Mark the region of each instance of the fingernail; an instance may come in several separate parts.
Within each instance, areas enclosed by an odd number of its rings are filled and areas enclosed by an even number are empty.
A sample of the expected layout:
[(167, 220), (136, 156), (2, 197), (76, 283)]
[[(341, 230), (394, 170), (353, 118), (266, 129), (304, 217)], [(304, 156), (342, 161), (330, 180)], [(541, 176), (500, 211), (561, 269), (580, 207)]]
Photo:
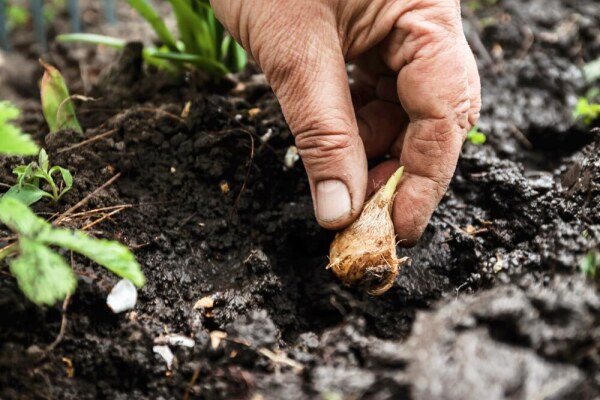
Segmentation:
[(317, 208), (317, 219), (323, 222), (334, 222), (350, 214), (351, 210), (351, 200), (349, 192), (345, 184), (338, 180), (326, 180), (318, 183), (316, 188), (317, 194), (316, 198)]

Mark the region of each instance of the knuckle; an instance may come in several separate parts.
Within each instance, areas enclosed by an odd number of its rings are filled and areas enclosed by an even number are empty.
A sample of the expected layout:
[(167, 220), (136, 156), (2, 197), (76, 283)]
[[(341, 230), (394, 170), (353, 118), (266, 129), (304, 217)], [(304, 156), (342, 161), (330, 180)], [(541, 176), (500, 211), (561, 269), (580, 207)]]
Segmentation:
[(337, 160), (342, 160), (347, 154), (347, 150), (353, 146), (354, 141), (351, 135), (346, 131), (325, 131), (318, 128), (305, 130), (297, 134), (295, 138), (299, 154), (304, 162), (314, 165), (315, 163), (334, 162)]

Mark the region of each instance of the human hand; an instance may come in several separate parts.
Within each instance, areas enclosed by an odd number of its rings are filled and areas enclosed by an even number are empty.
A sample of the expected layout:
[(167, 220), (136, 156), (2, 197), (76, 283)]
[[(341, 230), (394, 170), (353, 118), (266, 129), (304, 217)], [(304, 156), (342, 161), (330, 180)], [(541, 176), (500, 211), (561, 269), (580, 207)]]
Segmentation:
[[(339, 229), (351, 223), (361, 212), (366, 194), (385, 181), (401, 163), (406, 170), (394, 202), (393, 217), (397, 234), (405, 245), (414, 244), (422, 234), (435, 208), (444, 194), (454, 172), (466, 132), (478, 120), (480, 107), (480, 85), (477, 67), (462, 30), (459, 0), (211, 0), (216, 15), (262, 68), (279, 101), (308, 174), (317, 219), (324, 228)], [(389, 154), (395, 157), (368, 171), (367, 158)], [(354, 60), (353, 84), (349, 85), (345, 63)]]

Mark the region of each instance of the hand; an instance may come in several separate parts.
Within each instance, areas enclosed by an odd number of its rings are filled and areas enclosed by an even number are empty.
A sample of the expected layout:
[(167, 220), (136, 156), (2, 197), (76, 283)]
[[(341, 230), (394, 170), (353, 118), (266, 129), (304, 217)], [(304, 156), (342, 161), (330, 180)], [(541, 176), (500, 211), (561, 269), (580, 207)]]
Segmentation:
[[(404, 244), (413, 245), (421, 235), (452, 177), (466, 132), (478, 120), (480, 105), (480, 83), (475, 61), (462, 31), (459, 0), (211, 0), (218, 17), (261, 67), (279, 100), (308, 174), (317, 219), (324, 228), (339, 229), (349, 224), (360, 214), (367, 192), (387, 179), (400, 163), (405, 166), (405, 175), (399, 187), (393, 210), (395, 229)], [(385, 161), (369, 172), (366, 158), (389, 154), (397, 159)], [(350, 86), (345, 68), (348, 61), (355, 61), (354, 82)]]

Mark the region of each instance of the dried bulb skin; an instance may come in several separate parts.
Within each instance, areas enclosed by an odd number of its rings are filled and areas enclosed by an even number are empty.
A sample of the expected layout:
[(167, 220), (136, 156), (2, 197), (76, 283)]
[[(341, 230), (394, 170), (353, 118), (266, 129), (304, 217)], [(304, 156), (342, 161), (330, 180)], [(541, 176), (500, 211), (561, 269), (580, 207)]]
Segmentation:
[(369, 294), (376, 296), (381, 295), (391, 288), (400, 268), (407, 258), (398, 259), (396, 255), (396, 237), (391, 212), (395, 190), (403, 171), (402, 166), (382, 188), (381, 188), (367, 201), (361, 214), (357, 220), (344, 230), (337, 234), (330, 248), (330, 262), (327, 268), (332, 270), (345, 285), (364, 285), (367, 289)]

